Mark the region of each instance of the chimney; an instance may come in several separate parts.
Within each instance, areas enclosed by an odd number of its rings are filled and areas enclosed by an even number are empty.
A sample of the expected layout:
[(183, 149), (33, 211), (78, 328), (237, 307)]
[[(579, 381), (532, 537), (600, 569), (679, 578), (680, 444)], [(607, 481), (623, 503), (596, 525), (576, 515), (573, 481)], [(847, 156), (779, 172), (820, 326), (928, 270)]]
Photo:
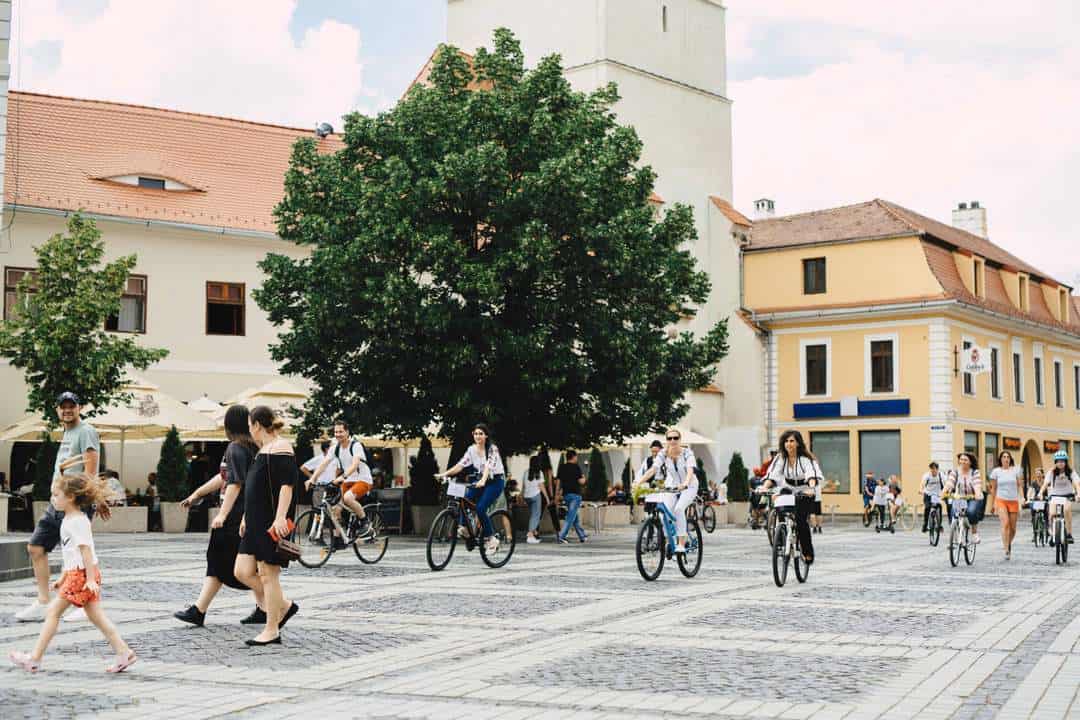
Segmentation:
[(765, 198), (754, 201), (755, 220), (763, 220), (773, 218), (775, 215), (775, 204), (773, 200)]
[(961, 202), (952, 212), (952, 225), (957, 228), (971, 233), (983, 238), (988, 238), (987, 213), (985, 208), (981, 207), (977, 200), (970, 203)]

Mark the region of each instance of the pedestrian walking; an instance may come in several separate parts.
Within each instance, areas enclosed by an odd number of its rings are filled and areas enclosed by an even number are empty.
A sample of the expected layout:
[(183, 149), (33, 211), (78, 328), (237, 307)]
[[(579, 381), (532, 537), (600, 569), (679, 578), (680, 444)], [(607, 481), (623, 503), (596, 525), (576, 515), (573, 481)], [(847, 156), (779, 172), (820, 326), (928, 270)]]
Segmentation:
[(567, 512), (557, 539), (558, 544), (567, 544), (567, 535), (572, 525), (577, 535), (580, 543), (585, 543), (588, 537), (580, 522), (579, 513), (584, 491), (586, 480), (578, 462), (578, 453), (574, 450), (566, 450), (564, 461), (558, 472), (558, 480), (567, 505)]
[(58, 596), (49, 604), (42, 628), (34, 648), (30, 653), (12, 651), (8, 657), (13, 664), (29, 672), (35, 672), (40, 669), (44, 654), (55, 634), (62, 615), (72, 605), (83, 608), (88, 618), (103, 634), (116, 654), (114, 662), (105, 669), (110, 673), (123, 672), (137, 660), (136, 655), (122, 638), (113, 624), (104, 613), (100, 598), (102, 577), (93, 539), (90, 518), (85, 511), (95, 506), (104, 506), (112, 495), (106, 480), (84, 473), (59, 475), (53, 482), (50, 500), (52, 508), (63, 515), (60, 526), (63, 560), (63, 576), (52, 586), (58, 590)]
[(161, 512), (160, 497), (158, 489), (156, 484), (157, 480), (157, 475), (155, 471), (148, 474), (148, 485), (146, 495), (148, 506), (148, 532), (160, 531), (163, 530)]
[[(72, 392), (63, 392), (57, 398), (56, 411), (64, 430), (54, 465), (52, 477), (54, 481), (62, 474), (72, 476), (84, 473), (96, 478), (99, 468), (100, 439), (95, 428), (81, 419), (81, 402), (78, 396)], [(37, 599), (15, 615), (16, 620), (23, 622), (42, 621), (49, 606), (50, 596), (48, 553), (54, 549), (61, 539), (60, 528), (65, 514), (50, 503), (39, 520), (28, 544), (28, 548), (37, 589)], [(111, 515), (108, 504), (101, 503), (95, 508), (106, 521)], [(82, 509), (88, 519), (92, 519), (95, 509), (93, 504)], [(67, 619), (84, 619), (86, 614), (79, 610)]]
[(1001, 536), (1006, 560), (1011, 559), (1011, 546), (1016, 534), (1023, 477), (1022, 468), (1016, 467), (1011, 454), (1007, 449), (999, 453), (997, 460), (998, 466), (991, 471), (990, 476), (991, 484), (990, 495), (995, 498), (994, 509), (1001, 522)]
[(219, 474), (198, 488), (180, 503), (187, 508), (199, 499), (216, 493), (220, 495), (220, 504), (216, 515), (210, 523), (211, 530), (206, 553), (207, 566), (200, 595), (194, 604), (173, 614), (175, 618), (199, 627), (204, 625), (205, 617), (211, 603), (223, 586), (239, 590), (252, 589), (256, 605), (254, 610), (242, 620), (241, 624), (260, 624), (266, 621), (265, 604), (261, 587), (250, 588), (235, 576), (235, 567), (241, 540), (239, 529), (244, 515), (244, 483), (258, 449), (250, 434), (248, 409), (242, 403), (229, 406), (224, 421), (226, 436), (229, 442), (221, 462)]
[(529, 508), (529, 522), (526, 543), (535, 544), (541, 542), (540, 538), (539, 527), (541, 515), (542, 503), (547, 500), (539, 456), (534, 456), (530, 458), (527, 476), (522, 491), (522, 495)]
[(259, 448), (251, 468), (247, 473), (244, 485), (244, 509), (239, 531), (241, 538), (234, 571), (237, 578), (258, 594), (261, 590), (266, 619), (263, 630), (255, 638), (244, 641), (249, 646), (263, 646), (281, 643), (280, 629), (299, 611), (299, 606), (284, 595), (280, 582), (280, 571), (289, 565), (277, 552), (278, 539), (289, 538), (294, 528), (295, 502), (299, 475), (292, 446), (279, 436), (284, 423), (268, 406), (257, 406), (249, 412), (249, 433)]

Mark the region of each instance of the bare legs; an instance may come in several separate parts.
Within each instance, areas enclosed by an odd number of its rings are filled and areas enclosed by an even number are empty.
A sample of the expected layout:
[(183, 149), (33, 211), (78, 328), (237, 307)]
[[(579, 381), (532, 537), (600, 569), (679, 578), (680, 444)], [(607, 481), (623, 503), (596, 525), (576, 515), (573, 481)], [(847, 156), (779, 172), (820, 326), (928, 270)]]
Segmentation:
[[(60, 619), (71, 603), (62, 597), (56, 597), (50, 605), (36, 644), (31, 654), (32, 659), (40, 662), (45, 652), (56, 633)], [(130, 652), (130, 648), (119, 634), (116, 628), (106, 616), (101, 605), (100, 601), (92, 601), (84, 606), (87, 617), (103, 634), (118, 656)]]
[(1001, 534), (1002, 544), (1007, 554), (1011, 551), (1011, 546), (1016, 534), (1018, 514), (1010, 512), (1003, 506), (1000, 505), (995, 509), (1001, 523)]
[(50, 572), (48, 560), (48, 556), (43, 547), (35, 545), (28, 545), (27, 547), (33, 570), (38, 596), (38, 602), (44, 605), (49, 603), (50, 598), (49, 589)]
[(271, 563), (257, 562), (253, 555), (238, 554), (234, 571), (237, 579), (250, 587), (255, 592), (257, 604), (265, 609), (267, 620), (263, 631), (255, 638), (261, 642), (271, 640), (278, 635), (279, 623), (290, 604), (283, 592), (280, 583), (280, 567)]

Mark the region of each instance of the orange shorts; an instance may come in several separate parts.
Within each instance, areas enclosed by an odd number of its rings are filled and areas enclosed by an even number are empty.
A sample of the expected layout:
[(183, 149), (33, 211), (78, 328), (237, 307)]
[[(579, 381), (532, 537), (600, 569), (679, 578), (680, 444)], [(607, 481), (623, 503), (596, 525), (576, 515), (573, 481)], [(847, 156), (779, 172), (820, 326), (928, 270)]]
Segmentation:
[[(100, 599), (100, 593), (88, 591), (85, 587), (87, 577), (85, 569), (66, 570), (61, 578), (59, 589), (59, 595), (72, 604), (81, 608), (87, 604)], [(100, 588), (101, 580), (100, 568), (95, 568), (95, 579)]]
[(351, 491), (358, 501), (372, 490), (373, 486), (372, 484), (364, 481), (358, 481), (351, 483), (344, 483), (342, 487), (343, 494)]
[(1010, 513), (1019, 513), (1019, 500), (1005, 500), (1000, 498), (996, 498), (995, 503), (995, 509), (1003, 509)]

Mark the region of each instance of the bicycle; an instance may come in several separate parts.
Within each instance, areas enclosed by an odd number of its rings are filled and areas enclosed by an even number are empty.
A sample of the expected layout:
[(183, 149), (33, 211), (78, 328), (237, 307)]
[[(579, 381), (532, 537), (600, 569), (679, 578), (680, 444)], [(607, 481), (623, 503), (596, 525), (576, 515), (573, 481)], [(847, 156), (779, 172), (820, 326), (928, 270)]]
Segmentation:
[(909, 531), (913, 530), (917, 519), (915, 505), (909, 502), (905, 501), (896, 509), (895, 522), (899, 525), (902, 530)]
[(949, 557), (951, 565), (955, 567), (959, 564), (961, 549), (967, 565), (972, 565), (975, 557), (976, 546), (970, 539), (970, 524), (967, 511), (967, 502), (976, 497), (972, 495), (947, 495), (942, 496), (951, 499), (950, 508), (950, 534)]
[(1045, 546), (1049, 539), (1045, 513), (1046, 505), (1046, 500), (1033, 500), (1030, 504), (1031, 508), (1034, 512), (1033, 521), (1033, 542), (1036, 547)]
[(1055, 564), (1060, 565), (1067, 563), (1068, 551), (1068, 544), (1065, 519), (1065, 508), (1069, 501), (1067, 497), (1053, 495), (1049, 498), (1051, 517), (1051, 536), (1055, 549)]
[[(346, 546), (351, 546), (359, 560), (366, 564), (374, 564), (383, 558), (388, 545), (388, 539), (384, 531), (379, 502), (371, 503), (362, 506), (369, 523), (368, 531), (359, 533), (359, 520), (347, 507), (340, 503), (342, 495), (340, 486), (330, 485), (326, 489), (323, 499), (318, 506), (304, 512), (296, 522), (295, 540), (300, 547), (299, 562), (305, 567), (314, 569), (323, 566), (336, 550), (334, 530), (338, 533), (336, 537), (344, 540)], [(340, 506), (342, 512), (348, 514), (344, 527), (333, 511), (334, 506)]]
[(441, 571), (448, 565), (454, 553), (459, 537), (465, 541), (467, 551), (471, 551), (478, 546), (482, 560), (489, 567), (495, 569), (505, 566), (513, 555), (516, 545), (510, 514), (507, 510), (501, 509), (488, 513), (496, 545), (489, 549), (483, 535), (476, 504), (465, 496), (467, 488), (475, 484), (476, 475), (472, 475), (469, 482), (458, 482), (450, 478), (442, 478), (447, 485), (446, 495), (447, 505), (435, 518), (429, 530), (426, 548), (427, 563), (432, 571)]
[(695, 500), (693, 504), (687, 508), (686, 512), (688, 522), (692, 517), (699, 520), (707, 533), (714, 533), (716, 526), (716, 516), (715, 509), (710, 503), (699, 496)]
[(667, 507), (665, 501), (671, 492), (656, 492), (645, 496), (645, 509), (646, 515), (639, 529), (635, 548), (638, 571), (646, 581), (654, 581), (659, 577), (663, 569), (665, 561), (675, 555), (680, 570), (685, 577), (692, 578), (698, 573), (701, 565), (703, 543), (700, 525), (696, 518), (687, 517), (687, 538), (684, 553), (676, 553), (676, 530), (674, 513)]
[(931, 506), (928, 515), (927, 525), (929, 537), (930, 545), (936, 547), (938, 544), (942, 530), (940, 499), (940, 495), (931, 495)]
[(777, 494), (775, 490), (764, 490), (760, 488), (754, 491), (756, 495), (768, 497), (768, 509), (764, 511), (766, 512), (764, 526), (770, 547), (774, 546), (774, 535), (777, 523), (777, 513), (775, 505), (775, 495)]
[[(809, 565), (803, 558), (801, 546), (796, 529), (795, 510), (796, 496), (793, 492), (774, 497), (774, 505), (780, 517), (775, 530), (772, 558), (772, 566), (774, 581), (778, 587), (783, 587), (786, 581), (789, 566), (794, 562), (795, 574), (799, 583), (805, 583), (808, 579)], [(812, 497), (813, 490), (801, 492)]]

